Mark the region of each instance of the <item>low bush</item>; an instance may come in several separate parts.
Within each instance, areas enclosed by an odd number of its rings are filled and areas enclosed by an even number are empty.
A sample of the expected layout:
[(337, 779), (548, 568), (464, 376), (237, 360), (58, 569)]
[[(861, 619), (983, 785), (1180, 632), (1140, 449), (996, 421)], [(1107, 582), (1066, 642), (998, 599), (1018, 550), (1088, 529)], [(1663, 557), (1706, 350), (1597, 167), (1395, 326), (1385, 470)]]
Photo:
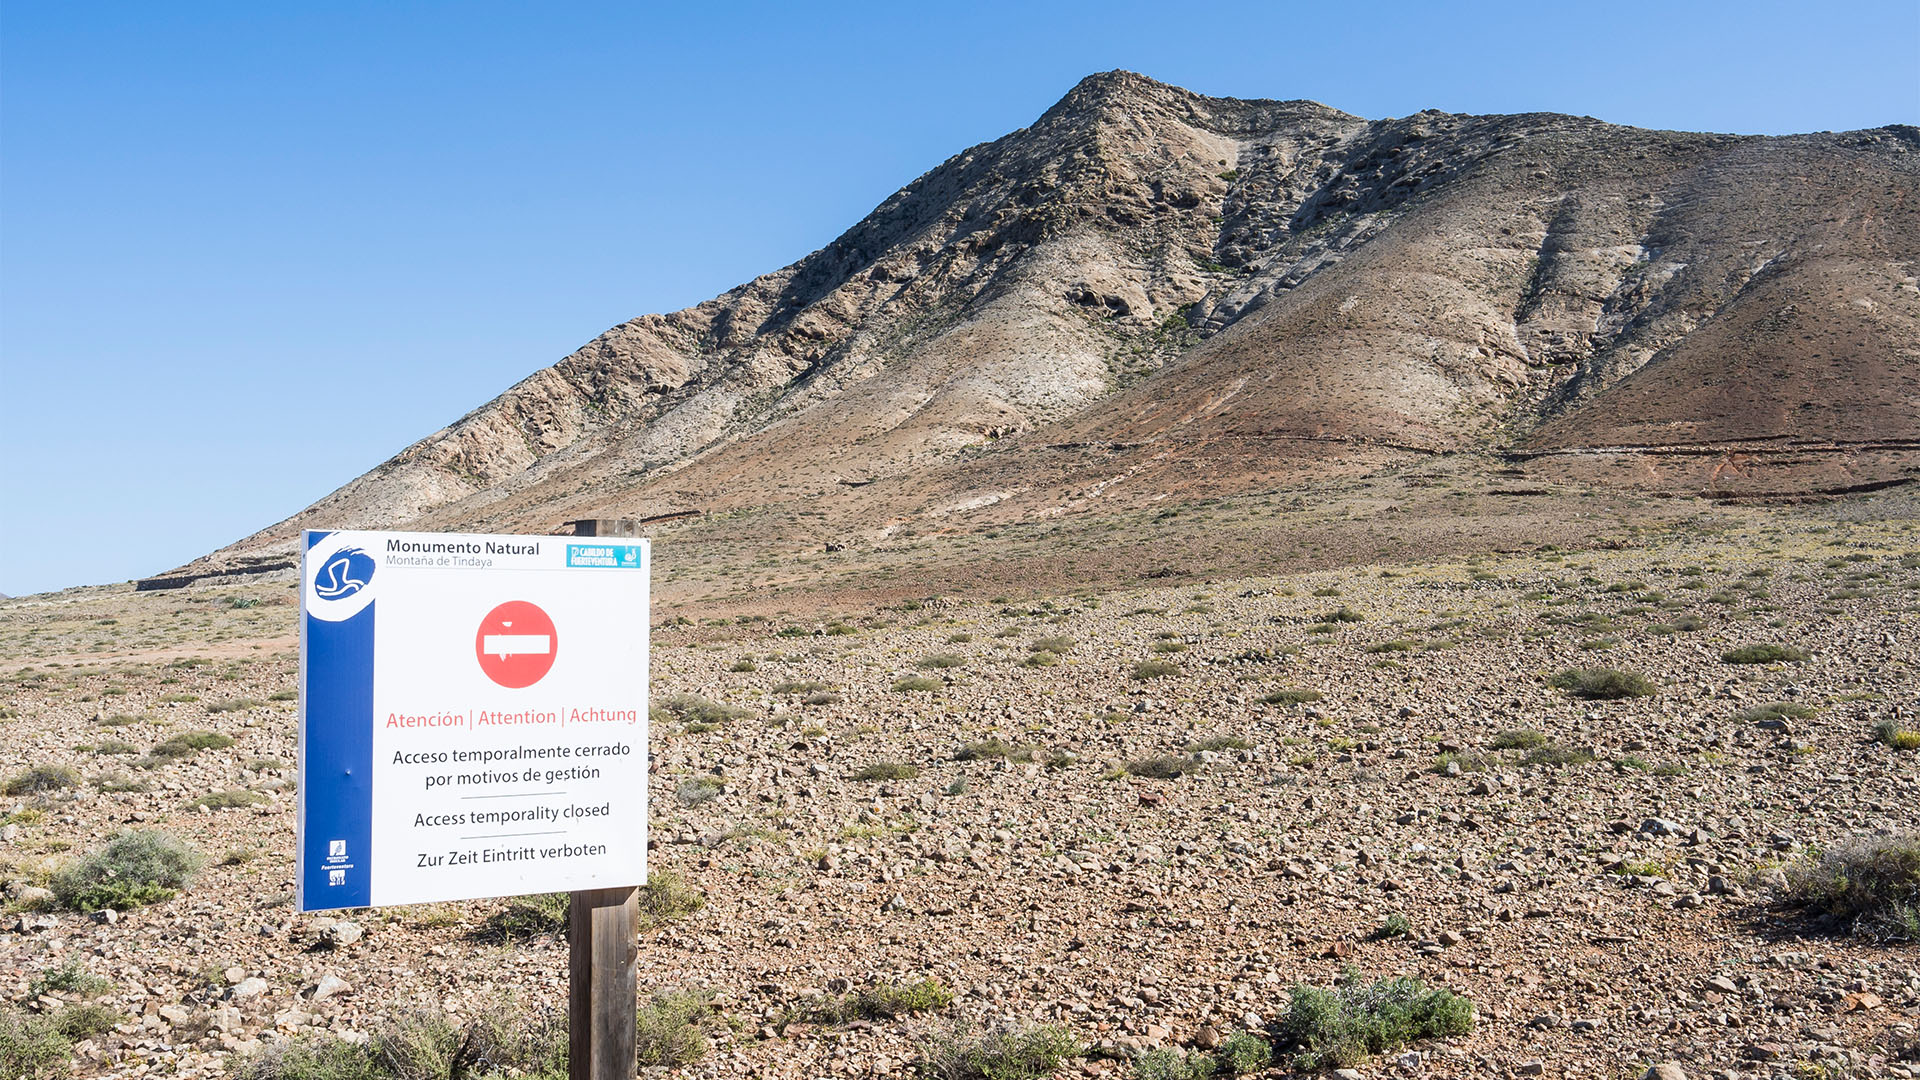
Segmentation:
[(510, 898), (502, 909), (488, 917), (475, 937), (509, 941), (547, 934), (564, 934), (569, 924), (570, 898), (567, 893), (544, 893)]
[(212, 703), (207, 706), (207, 712), (214, 714), (245, 711), (260, 707), (265, 703), (259, 699), (243, 697)]
[(827, 683), (815, 681), (784, 681), (773, 686), (773, 693), (784, 695), (800, 695), (816, 693), (830, 689)]
[(1001, 759), (1017, 762), (1031, 762), (1037, 753), (1031, 748), (1016, 746), (996, 737), (963, 745), (954, 755), (955, 761), (967, 761)]
[(43, 1080), (66, 1075), (69, 1070), (73, 1052), (71, 1040), (62, 1034), (48, 1016), (29, 1014), (10, 1006), (0, 1007), (0, 1076), (22, 1080)]
[(1046, 653), (1056, 655), (1064, 655), (1072, 650), (1077, 643), (1073, 638), (1064, 636), (1049, 636), (1032, 641), (1029, 646), (1030, 651), (1034, 653)]
[(1263, 696), (1261, 700), (1266, 704), (1277, 705), (1290, 705), (1316, 702), (1322, 699), (1322, 693), (1315, 690), (1286, 688), (1273, 691)]
[(1787, 884), (1780, 894), (1784, 903), (1841, 925), (1853, 933), (1879, 940), (1920, 941), (1920, 832), (1908, 832), (1900, 835), (1857, 839), (1816, 855), (1811, 855), (1786, 869)]
[(1357, 623), (1362, 621), (1366, 618), (1364, 614), (1344, 605), (1337, 609), (1318, 616), (1318, 621), (1324, 624), (1347, 623)]
[(881, 762), (868, 765), (854, 773), (854, 780), (866, 782), (889, 781), (911, 779), (919, 775), (919, 769), (912, 764), (892, 762)]
[(704, 1057), (710, 1046), (704, 1027), (712, 1020), (711, 1001), (706, 995), (695, 992), (673, 992), (654, 995), (649, 1002), (638, 1007), (636, 1021), (636, 1058), (639, 1067), (663, 1066), (675, 1067), (694, 1063)]
[(1884, 719), (1875, 724), (1873, 731), (1875, 740), (1895, 750), (1909, 751), (1920, 748), (1920, 731), (1902, 729), (1896, 721), (1889, 719)]
[(1507, 729), (1496, 734), (1490, 744), (1493, 749), (1519, 749), (1530, 750), (1546, 745), (1548, 740), (1545, 734), (1537, 731), (1525, 729)]
[(65, 906), (81, 912), (109, 908), (120, 910), (170, 899), (187, 884), (199, 866), (199, 858), (183, 843), (165, 832), (145, 830), (124, 832), (110, 840), (108, 844), (52, 876), (51, 887), (57, 899)]
[(930, 977), (909, 983), (894, 983), (884, 979), (842, 996), (822, 998), (791, 1011), (784, 1023), (842, 1024), (858, 1020), (893, 1019), (917, 1013), (944, 1009), (953, 1003), (954, 993), (937, 978)]
[(1721, 658), (1725, 663), (1746, 665), (1776, 662), (1801, 662), (1809, 659), (1809, 654), (1797, 647), (1766, 643), (1755, 643), (1734, 648), (1723, 653)]
[(193, 801), (192, 805), (206, 807), (211, 810), (219, 810), (240, 808), (262, 804), (270, 801), (268, 797), (258, 792), (244, 789), (227, 789), (209, 793)]
[(922, 1042), (919, 1059), (915, 1063), (916, 1075), (925, 1080), (1034, 1080), (1054, 1074), (1070, 1061), (1085, 1056), (1085, 1048), (1071, 1032), (1059, 1026), (1047, 1025), (1036, 1027), (975, 1033), (959, 1031)]
[(29, 983), (29, 998), (37, 998), (50, 993), (78, 994), (84, 997), (95, 997), (111, 991), (114, 987), (112, 980), (88, 972), (78, 956), (69, 955), (60, 967), (41, 973)]
[(227, 1074), (235, 1080), (505, 1080), (510, 1077), (531, 1080), (560, 1080), (566, 1076), (567, 1042), (564, 1018), (549, 1009), (530, 1012), (506, 1002), (495, 1002), (472, 1011), (463, 1019), (437, 1009), (419, 1008), (403, 1011), (381, 1022), (365, 1043), (354, 1043), (329, 1034), (310, 1034), (275, 1043), (233, 1061)]
[(724, 785), (719, 781), (705, 777), (694, 777), (680, 782), (675, 788), (675, 799), (682, 806), (691, 807), (710, 801), (723, 793)]
[(1596, 757), (1590, 750), (1549, 744), (1530, 751), (1521, 760), (1522, 765), (1543, 765), (1559, 767), (1571, 765), (1591, 763)]
[(1286, 1012), (1277, 1025), (1280, 1033), (1293, 1045), (1296, 1065), (1311, 1069), (1360, 1066), (1375, 1054), (1391, 1051), (1424, 1037), (1461, 1035), (1471, 1030), (1475, 1014), (1470, 1001), (1447, 990), (1426, 988), (1419, 980), (1403, 976), (1367, 984), (1356, 970), (1349, 969), (1341, 983), (1332, 989), (1296, 984), (1291, 988)]
[(751, 710), (738, 706), (716, 702), (694, 694), (673, 694), (663, 699), (650, 709), (653, 718), (676, 721), (686, 725), (716, 725), (752, 716)]
[(1190, 758), (1172, 755), (1164, 755), (1130, 761), (1124, 764), (1125, 771), (1131, 776), (1160, 779), (1170, 779), (1179, 777), (1196, 769)]
[(943, 688), (944, 683), (939, 679), (922, 676), (907, 676), (896, 680), (892, 685), (892, 689), (897, 692), (931, 692)]
[(924, 669), (946, 669), (962, 667), (966, 662), (965, 658), (956, 654), (943, 654), (930, 655), (923, 658), (918, 662), (918, 666)]
[(1550, 685), (1568, 692), (1577, 697), (1592, 700), (1614, 700), (1651, 696), (1657, 691), (1655, 685), (1639, 674), (1612, 669), (1567, 669), (1557, 673), (1549, 679)]
[(178, 759), (192, 757), (204, 749), (221, 749), (232, 746), (234, 739), (221, 733), (201, 730), (176, 734), (156, 745), (149, 751), (150, 757), (162, 759)]
[(1759, 722), (1786, 719), (1801, 719), (1813, 716), (1816, 711), (1812, 706), (1794, 702), (1772, 702), (1740, 710), (1734, 719), (1747, 722)]
[(1246, 750), (1251, 748), (1252, 744), (1244, 738), (1232, 735), (1221, 735), (1194, 742), (1187, 745), (1186, 749), (1189, 754), (1205, 751)]
[(80, 775), (72, 769), (63, 766), (39, 765), (30, 768), (9, 778), (1, 791), (8, 796), (16, 796), (45, 793), (67, 789), (78, 785), (81, 781)]
[(1180, 674), (1181, 670), (1177, 664), (1164, 660), (1147, 660), (1136, 663), (1131, 673), (1131, 678), (1137, 681), (1146, 681)]
[(643, 923), (659, 923), (683, 918), (700, 910), (704, 905), (704, 896), (699, 890), (671, 871), (657, 870), (649, 873), (647, 883), (639, 889), (639, 911)]

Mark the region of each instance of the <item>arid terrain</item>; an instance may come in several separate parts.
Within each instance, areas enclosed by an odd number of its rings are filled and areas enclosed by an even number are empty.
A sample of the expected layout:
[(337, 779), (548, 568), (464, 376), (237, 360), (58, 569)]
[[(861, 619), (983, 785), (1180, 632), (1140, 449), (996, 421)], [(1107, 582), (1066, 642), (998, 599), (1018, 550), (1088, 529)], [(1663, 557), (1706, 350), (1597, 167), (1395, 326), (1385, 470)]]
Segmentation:
[[(1473, 1002), (1470, 1033), (1418, 1040), (1357, 1067), (1363, 1076), (1631, 1076), (1670, 1062), (1696, 1077), (1920, 1077), (1920, 953), (1784, 907), (1782, 877), (1815, 852), (1920, 824), (1920, 755), (1875, 735), (1920, 727), (1920, 535), (1912, 502), (1894, 493), (1784, 509), (1574, 493), (1500, 496), (1445, 478), (1383, 474), (1321, 499), (1253, 498), (992, 535), (920, 537), (802, 557), (753, 547), (750, 516), (726, 546), (715, 520), (661, 533), (653, 660), (652, 865), (667, 883), (639, 943), (642, 992), (699, 991), (711, 1050), (675, 1076), (895, 1076), (955, 1026), (1060, 1025), (1090, 1050), (1067, 1069), (1127, 1077), (1140, 1050), (1206, 1047), (1244, 1028), (1286, 1047), (1273, 1033), (1293, 985), (1410, 974)], [(468, 1013), (505, 994), (529, 1017), (564, 1001), (566, 943), (548, 915), (504, 900), (299, 917), (291, 913), (297, 596), (287, 574), (152, 592), (105, 586), (0, 602), (0, 781), (70, 769), (64, 782), (0, 799), (0, 1008), (42, 1018), (97, 1002), (115, 1025), (75, 1043), (79, 1076), (210, 1076), (291, 1035), (355, 1037), (416, 1005)], [(177, 897), (104, 916), (61, 908), (43, 889), (62, 868), (130, 827), (175, 835), (205, 861)], [(834, 1015), (824, 1004), (867, 986), (929, 980), (948, 990), (899, 1017)], [(1549, 682), (1561, 670), (1601, 668), (1645, 676), (1649, 696), (1584, 701)], [(1780, 646), (1789, 660), (1729, 662), (1751, 645)], [(1436, 518), (1449, 500), (1485, 508)]]

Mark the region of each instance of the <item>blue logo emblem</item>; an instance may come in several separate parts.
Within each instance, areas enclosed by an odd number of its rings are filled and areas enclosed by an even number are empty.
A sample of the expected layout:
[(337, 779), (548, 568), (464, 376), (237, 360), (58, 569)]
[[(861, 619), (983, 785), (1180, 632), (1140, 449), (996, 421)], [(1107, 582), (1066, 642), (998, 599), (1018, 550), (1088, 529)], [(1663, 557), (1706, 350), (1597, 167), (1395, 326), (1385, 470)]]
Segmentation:
[(376, 569), (375, 559), (360, 548), (346, 548), (335, 553), (321, 566), (314, 579), (315, 595), (326, 600), (338, 600), (353, 596), (367, 586)]

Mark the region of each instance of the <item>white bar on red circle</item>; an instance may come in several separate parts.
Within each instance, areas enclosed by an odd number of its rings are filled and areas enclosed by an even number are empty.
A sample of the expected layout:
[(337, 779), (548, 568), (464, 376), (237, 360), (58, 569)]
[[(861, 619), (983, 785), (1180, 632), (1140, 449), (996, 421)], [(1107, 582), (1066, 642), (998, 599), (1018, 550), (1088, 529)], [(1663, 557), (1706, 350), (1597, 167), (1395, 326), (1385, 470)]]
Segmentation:
[(540, 655), (548, 654), (551, 649), (551, 638), (546, 635), (486, 635), (483, 639), (482, 652), (504, 658), (511, 655), (535, 654)]

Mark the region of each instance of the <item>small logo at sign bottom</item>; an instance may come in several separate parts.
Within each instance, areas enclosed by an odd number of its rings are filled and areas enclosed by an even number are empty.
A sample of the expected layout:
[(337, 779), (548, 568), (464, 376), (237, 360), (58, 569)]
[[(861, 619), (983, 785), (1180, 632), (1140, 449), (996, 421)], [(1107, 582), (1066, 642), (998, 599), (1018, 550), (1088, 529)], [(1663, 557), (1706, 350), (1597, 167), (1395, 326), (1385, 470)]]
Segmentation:
[(332, 869), (328, 871), (328, 886), (341, 886), (345, 884), (346, 873), (346, 869)]

